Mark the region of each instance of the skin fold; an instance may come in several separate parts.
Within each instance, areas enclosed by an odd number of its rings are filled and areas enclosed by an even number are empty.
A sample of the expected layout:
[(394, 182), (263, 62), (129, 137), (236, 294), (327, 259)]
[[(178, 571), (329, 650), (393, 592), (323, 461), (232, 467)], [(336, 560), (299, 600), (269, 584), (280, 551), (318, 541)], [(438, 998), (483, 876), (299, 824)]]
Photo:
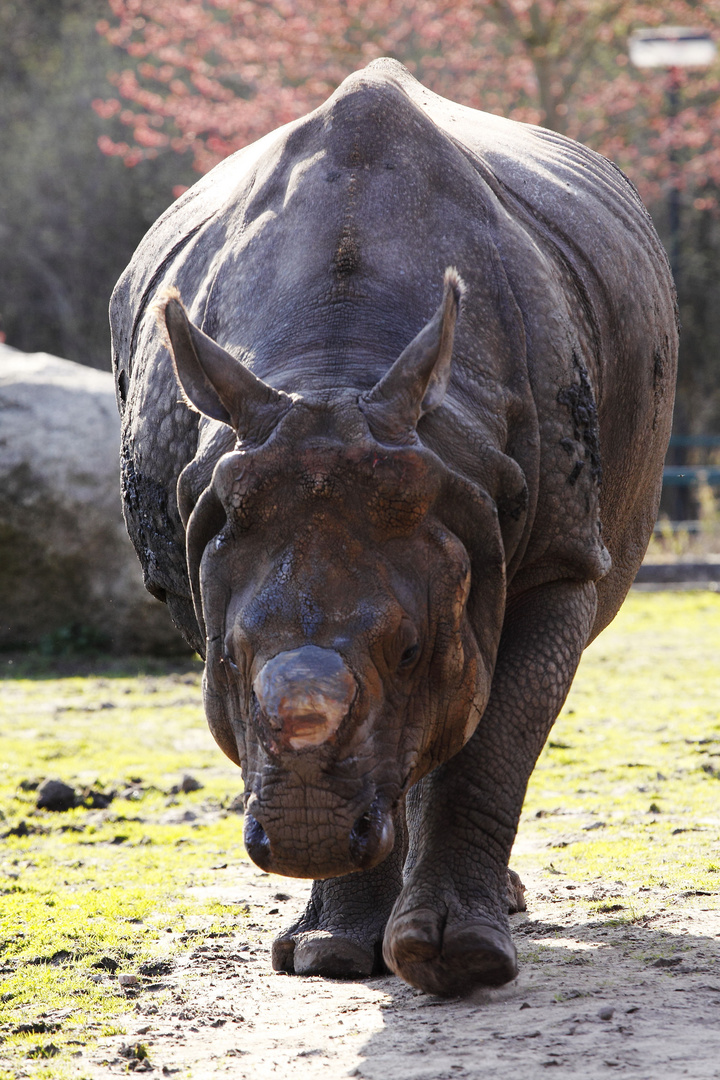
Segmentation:
[(186, 638), (206, 659), (204, 694), (209, 727), (220, 747), (242, 770), (245, 786), (245, 842), (252, 859), (270, 871), (315, 879), (308, 909), (275, 941), (273, 965), (298, 974), (361, 975), (387, 967), (422, 990), (447, 996), (511, 980), (518, 970), (507, 915), (523, 905), (521, 884), (507, 867), (530, 774), (567, 693), (584, 647), (615, 615), (641, 562), (655, 519), (671, 418), (677, 349), (675, 297), (665, 255), (632, 186), (611, 163), (560, 135), (464, 108), (429, 93), (395, 61), (381, 60), (347, 79), (322, 107), (226, 160), (177, 201), (153, 227), (117, 285), (111, 305), (114, 367), (123, 426), (122, 471), (126, 520), (151, 592), (164, 601)]

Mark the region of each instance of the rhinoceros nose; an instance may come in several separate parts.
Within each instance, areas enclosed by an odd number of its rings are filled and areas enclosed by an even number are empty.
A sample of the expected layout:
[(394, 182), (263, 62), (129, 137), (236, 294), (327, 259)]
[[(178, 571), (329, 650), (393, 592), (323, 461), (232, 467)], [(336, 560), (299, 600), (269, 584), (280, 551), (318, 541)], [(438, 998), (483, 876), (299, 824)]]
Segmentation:
[(296, 750), (321, 745), (334, 735), (353, 704), (357, 691), (357, 683), (342, 657), (335, 650), (308, 645), (295, 650), (279, 653), (265, 664), (254, 681), (253, 688), (260, 706), (282, 745)]

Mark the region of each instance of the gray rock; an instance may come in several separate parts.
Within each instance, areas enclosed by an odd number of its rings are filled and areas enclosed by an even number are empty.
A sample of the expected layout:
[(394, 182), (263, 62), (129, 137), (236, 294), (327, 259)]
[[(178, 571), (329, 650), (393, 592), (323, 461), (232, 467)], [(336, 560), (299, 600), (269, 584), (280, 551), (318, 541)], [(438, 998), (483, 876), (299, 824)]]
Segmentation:
[[(128, 973), (122, 973), (118, 975), (118, 982), (121, 987), (126, 988), (132, 988), (140, 985), (140, 981), (136, 974)], [(125, 1047), (119, 1051), (124, 1056), (131, 1056), (124, 1053)]]
[(104, 643), (115, 651), (174, 653), (187, 650), (163, 606), (144, 590), (139, 564), (123, 524), (119, 488), (119, 429), (112, 375), (46, 354), (26, 354), (5, 345), (0, 346), (0, 647), (35, 645), (54, 640)]

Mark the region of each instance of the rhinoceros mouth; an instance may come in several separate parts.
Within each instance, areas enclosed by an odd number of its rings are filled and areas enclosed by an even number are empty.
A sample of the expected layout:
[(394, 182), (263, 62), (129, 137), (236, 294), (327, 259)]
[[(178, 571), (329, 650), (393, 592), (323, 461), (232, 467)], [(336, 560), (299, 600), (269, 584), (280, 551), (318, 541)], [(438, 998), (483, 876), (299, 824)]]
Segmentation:
[(255, 795), (249, 799), (244, 826), (244, 841), (249, 857), (263, 870), (290, 876), (320, 879), (372, 868), (384, 860), (392, 851), (395, 841), (395, 829), (391, 804), (381, 795), (376, 795), (370, 804), (353, 822), (351, 816), (330, 810), (324, 814), (313, 813), (311, 821), (298, 825), (290, 810), (280, 818), (269, 814)]

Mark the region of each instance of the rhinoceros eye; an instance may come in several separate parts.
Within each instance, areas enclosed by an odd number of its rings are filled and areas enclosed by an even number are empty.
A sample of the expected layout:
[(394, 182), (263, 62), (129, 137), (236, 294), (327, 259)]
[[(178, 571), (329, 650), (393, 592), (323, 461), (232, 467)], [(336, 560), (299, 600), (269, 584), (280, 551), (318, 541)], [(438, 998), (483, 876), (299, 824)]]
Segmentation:
[(416, 628), (410, 619), (404, 616), (396, 633), (395, 644), (395, 653), (398, 671), (406, 672), (412, 667), (418, 656), (420, 647)]
[(419, 652), (419, 644), (415, 643), (404, 650), (401, 657), (399, 665), (400, 669), (407, 669), (413, 664)]

